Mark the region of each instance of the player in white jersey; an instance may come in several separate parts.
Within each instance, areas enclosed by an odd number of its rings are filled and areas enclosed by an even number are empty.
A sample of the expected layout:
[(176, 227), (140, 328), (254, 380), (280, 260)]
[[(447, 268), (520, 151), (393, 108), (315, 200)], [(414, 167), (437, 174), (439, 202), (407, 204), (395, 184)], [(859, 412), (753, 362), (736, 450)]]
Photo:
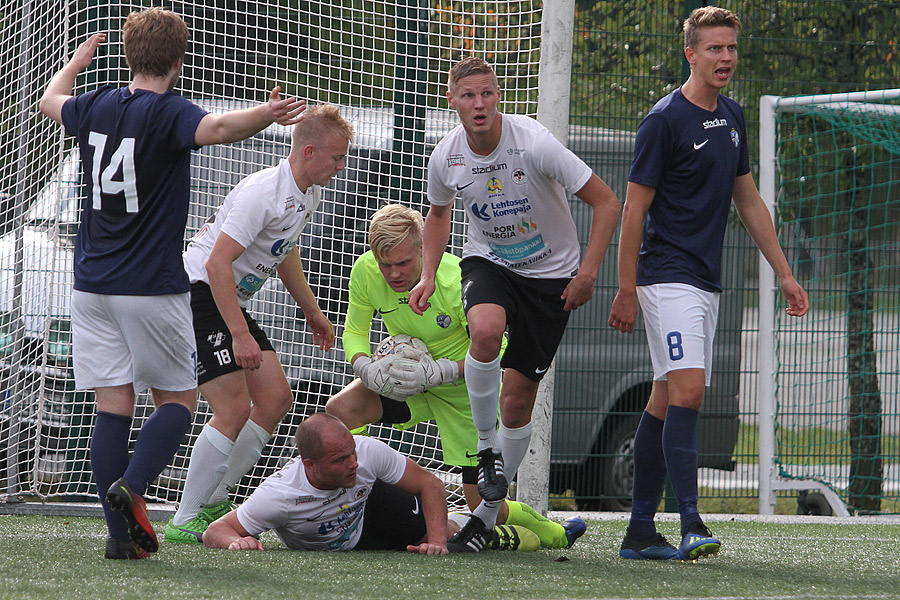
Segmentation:
[[(450, 233), (452, 204), (457, 194), (463, 199), (469, 226), (461, 264), (463, 299), (472, 342), (465, 359), (465, 372), (475, 426), (478, 430), (478, 490), (485, 501), (474, 513), (491, 528), (508, 489), (504, 469), (512, 478), (527, 450), (531, 434), (531, 416), (539, 384), (549, 367), (566, 326), (569, 313), (591, 299), (598, 270), (617, 223), (622, 205), (608, 186), (536, 121), (525, 117), (502, 114), (496, 109), (501, 95), (496, 74), (485, 61), (468, 57), (450, 69), (447, 97), (463, 122), (438, 144), (429, 160), (428, 193), (431, 206), (426, 219), (422, 278), (410, 293), (410, 308), (422, 315), (435, 288), (435, 273)], [(566, 190), (593, 208), (589, 242), (581, 262), (577, 234), (566, 200)], [(508, 328), (508, 347), (500, 360), (501, 339)], [(499, 436), (497, 430), (498, 401), (501, 417)], [(500, 367), (505, 368), (501, 395)]]
[(166, 541), (198, 544), (207, 524), (233, 508), (228, 492), (256, 462), (292, 402), (292, 392), (270, 341), (243, 307), (275, 271), (302, 310), (320, 349), (329, 350), (334, 342), (334, 328), (322, 312), (306, 280), (297, 246), (301, 233), (318, 205), (322, 187), (344, 167), (344, 159), (354, 131), (334, 105), (322, 105), (309, 109), (292, 131), (291, 152), (279, 165), (251, 175), (234, 188), (212, 219), (196, 234), (184, 256), (184, 265), (192, 283), (191, 299), (198, 356), (198, 385), (214, 413), (193, 446), (187, 477), (179, 508), (166, 527)]
[(203, 535), (203, 542), (210, 548), (245, 550), (264, 550), (257, 536), (272, 529), (289, 548), (300, 550), (403, 550), (430, 555), (447, 554), (447, 529), (456, 530), (457, 522), (448, 523), (446, 498), (443, 484), (437, 477), (380, 441), (362, 436), (353, 436), (340, 420), (324, 413), (315, 413), (298, 425), (296, 441), (300, 456), (263, 482), (244, 504), (211, 524)]

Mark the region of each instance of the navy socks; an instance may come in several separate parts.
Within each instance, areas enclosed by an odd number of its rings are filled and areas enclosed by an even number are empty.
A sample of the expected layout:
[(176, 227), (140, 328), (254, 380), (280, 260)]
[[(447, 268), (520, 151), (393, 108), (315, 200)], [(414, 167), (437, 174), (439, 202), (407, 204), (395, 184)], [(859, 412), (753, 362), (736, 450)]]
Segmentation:
[(663, 430), (662, 439), (666, 465), (679, 508), (682, 536), (694, 523), (702, 522), (697, 508), (698, 496), (698, 453), (697, 428), (699, 411), (679, 406), (669, 406)]
[(664, 489), (666, 473), (666, 464), (662, 444), (664, 422), (645, 411), (635, 434), (634, 445), (634, 462), (633, 503), (629, 529), (630, 534), (640, 539), (645, 539), (655, 535), (654, 517)]
[(128, 466), (129, 460), (128, 446), (132, 417), (103, 412), (98, 412), (92, 434), (90, 449), (90, 461), (94, 479), (109, 531), (109, 536), (121, 540), (130, 540), (126, 521), (120, 513), (112, 510), (106, 502), (106, 493), (111, 484), (123, 476)]
[(134, 454), (124, 475), (134, 491), (143, 496), (149, 484), (157, 478), (162, 471), (172, 460), (190, 427), (192, 419), (191, 412), (183, 405), (176, 403), (167, 403), (156, 409), (143, 425), (135, 443)]

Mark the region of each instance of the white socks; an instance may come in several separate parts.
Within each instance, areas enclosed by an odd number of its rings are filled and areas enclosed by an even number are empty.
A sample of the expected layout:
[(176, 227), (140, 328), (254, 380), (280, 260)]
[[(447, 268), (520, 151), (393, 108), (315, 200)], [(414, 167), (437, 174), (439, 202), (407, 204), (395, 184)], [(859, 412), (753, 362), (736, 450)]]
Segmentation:
[(238, 436), (227, 462), (227, 470), (218, 485), (204, 504), (217, 504), (228, 499), (229, 492), (251, 468), (255, 466), (262, 454), (263, 450), (272, 437), (270, 433), (249, 418)]
[(474, 424), (478, 430), (478, 452), (490, 447), (497, 451), (499, 441), (496, 433), (501, 379), (500, 374), (500, 356), (489, 363), (483, 363), (474, 359), (468, 352), (465, 358), (465, 381), (469, 396)]
[(497, 501), (482, 501), (472, 514), (480, 518), (489, 530), (494, 528), (501, 508), (506, 500), (502, 499)]
[(208, 424), (205, 425), (192, 448), (186, 481), (179, 507), (173, 519), (173, 524), (179, 526), (195, 519), (212, 492), (219, 484), (227, 469), (227, 461), (236, 443)]
[(500, 450), (502, 454), (504, 463), (504, 472), (507, 480), (511, 482), (516, 475), (518, 469), (529, 447), (532, 430), (532, 422), (529, 423), (519, 428), (507, 428), (501, 423), (499, 428)]

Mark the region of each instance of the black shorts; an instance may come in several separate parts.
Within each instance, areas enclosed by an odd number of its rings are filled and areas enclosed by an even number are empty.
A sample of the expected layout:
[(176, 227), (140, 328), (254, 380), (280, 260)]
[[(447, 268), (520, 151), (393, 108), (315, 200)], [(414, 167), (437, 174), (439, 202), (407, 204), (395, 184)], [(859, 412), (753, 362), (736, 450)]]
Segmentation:
[(502, 368), (512, 368), (533, 381), (540, 381), (552, 362), (566, 328), (570, 313), (564, 309), (565, 301), (560, 297), (571, 279), (546, 279), (526, 278), (480, 257), (468, 257), (461, 261), (463, 304), (466, 313), (473, 306), (480, 304), (496, 304), (506, 309), (508, 344), (501, 361)]
[(408, 406), (405, 402), (399, 402), (383, 396), (379, 396), (381, 403), (383, 412), (382, 417), (378, 422), (379, 424), (390, 425), (407, 423), (412, 417), (411, 412)]
[[(234, 360), (231, 334), (215, 303), (210, 287), (205, 282), (196, 282), (191, 285), (191, 303), (198, 360), (198, 386), (227, 373), (241, 370)], [(254, 319), (242, 308), (241, 310), (247, 323), (250, 332), (262, 351), (274, 351), (272, 344)]]
[(395, 550), (406, 551), (408, 545), (417, 545), (425, 538), (427, 531), (424, 514), (419, 498), (392, 485), (376, 480), (367, 499), (365, 508), (362, 535), (353, 550)]

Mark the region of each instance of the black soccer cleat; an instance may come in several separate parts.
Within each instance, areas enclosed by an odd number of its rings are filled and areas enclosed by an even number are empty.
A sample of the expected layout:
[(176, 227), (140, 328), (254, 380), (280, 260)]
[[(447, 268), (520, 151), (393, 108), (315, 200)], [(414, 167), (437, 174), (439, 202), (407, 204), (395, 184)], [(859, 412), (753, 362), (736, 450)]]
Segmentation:
[(159, 545), (155, 531), (149, 519), (143, 497), (133, 491), (126, 479), (122, 477), (112, 484), (107, 492), (106, 500), (112, 509), (121, 513), (128, 523), (129, 533), (133, 542), (148, 552), (157, 552)]
[(477, 487), (480, 497), (487, 501), (498, 501), (506, 498), (508, 491), (508, 482), (504, 472), (502, 454), (494, 453), (491, 447), (478, 452), (478, 472)]
[(454, 553), (477, 553), (484, 549), (489, 547), (493, 537), (493, 531), (486, 528), (484, 522), (478, 517), (471, 515), (469, 519), (464, 526), (447, 540), (447, 547), (449, 552)]
[(142, 559), (150, 557), (147, 551), (136, 544), (130, 539), (126, 540), (121, 540), (113, 538), (108, 538), (106, 542), (105, 553), (105, 559), (121, 560)]
[(490, 548), (494, 550), (529, 551), (537, 551), (540, 547), (540, 538), (532, 531), (520, 525), (498, 525), (494, 527)]

